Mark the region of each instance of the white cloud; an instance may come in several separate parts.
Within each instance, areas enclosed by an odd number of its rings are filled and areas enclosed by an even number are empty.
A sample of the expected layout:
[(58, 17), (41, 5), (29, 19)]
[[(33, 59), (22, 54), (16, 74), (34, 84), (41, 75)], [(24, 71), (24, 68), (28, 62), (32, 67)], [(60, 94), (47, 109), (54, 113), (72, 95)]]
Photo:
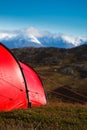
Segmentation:
[(28, 36), (32, 34), (33, 35), (37, 37), (40, 37), (41, 35), (40, 31), (38, 29), (31, 27), (24, 29), (23, 32), (26, 36)]
[(69, 43), (70, 43), (74, 44), (75, 42), (75, 38), (69, 37), (71, 36), (64, 35), (60, 36), (64, 39), (63, 40)]
[(6, 32), (0, 32), (0, 39), (7, 39), (11, 38), (15, 36), (15, 34), (11, 34)]
[(60, 36), (64, 39), (63, 40), (69, 43), (71, 43), (76, 46), (77, 46), (86, 41), (87, 41), (87, 38), (85, 37), (81, 37), (81, 36), (74, 38), (76, 37), (73, 37), (65, 35)]
[(48, 36), (52, 35), (50, 32), (46, 31), (42, 31), (37, 29), (33, 27), (28, 27), (30, 28), (26, 28), (20, 31), (23, 33), (27, 36), (31, 35), (31, 34), (36, 37), (38, 38), (39, 37)]

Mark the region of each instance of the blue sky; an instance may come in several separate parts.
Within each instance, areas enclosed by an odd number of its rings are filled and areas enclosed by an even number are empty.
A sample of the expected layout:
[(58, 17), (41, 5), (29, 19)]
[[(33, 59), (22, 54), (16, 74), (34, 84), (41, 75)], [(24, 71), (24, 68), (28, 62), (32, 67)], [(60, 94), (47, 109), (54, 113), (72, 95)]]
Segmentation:
[(0, 30), (8, 30), (24, 28), (32, 26), (39, 29), (46, 30), (56, 33), (63, 33), (76, 36), (87, 36), (87, 0), (0, 0)]

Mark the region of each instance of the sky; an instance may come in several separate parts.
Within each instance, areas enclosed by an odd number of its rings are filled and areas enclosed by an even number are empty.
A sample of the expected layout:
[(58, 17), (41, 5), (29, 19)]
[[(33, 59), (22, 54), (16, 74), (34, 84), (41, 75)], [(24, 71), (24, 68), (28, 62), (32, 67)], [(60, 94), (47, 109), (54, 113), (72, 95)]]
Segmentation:
[(62, 33), (75, 36), (87, 36), (87, 0), (0, 0), (0, 30), (13, 30), (25, 28), (30, 27), (34, 27), (39, 29), (44, 30), (50, 31), (54, 33)]

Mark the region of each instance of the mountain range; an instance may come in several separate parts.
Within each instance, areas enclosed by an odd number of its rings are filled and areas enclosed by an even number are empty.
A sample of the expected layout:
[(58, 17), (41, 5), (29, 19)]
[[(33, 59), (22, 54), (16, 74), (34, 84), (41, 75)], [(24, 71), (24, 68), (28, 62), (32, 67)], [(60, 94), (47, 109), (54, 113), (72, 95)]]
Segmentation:
[(5, 30), (7, 31), (3, 30), (5, 31), (0, 31), (0, 42), (1, 42), (9, 48), (15, 48), (30, 47), (51, 47), (66, 48), (72, 48), (80, 45), (85, 44), (87, 43), (87, 37), (74, 37), (63, 34), (62, 33), (54, 34), (47, 31), (42, 31), (32, 27), (28, 28), (27, 28), (20, 30), (9, 31)]

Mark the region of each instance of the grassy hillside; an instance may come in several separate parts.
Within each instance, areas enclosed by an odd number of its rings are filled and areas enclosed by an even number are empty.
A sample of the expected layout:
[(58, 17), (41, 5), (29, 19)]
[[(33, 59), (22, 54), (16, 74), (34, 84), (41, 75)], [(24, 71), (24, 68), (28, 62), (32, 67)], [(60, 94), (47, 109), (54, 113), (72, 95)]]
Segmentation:
[(45, 106), (39, 107), (34, 108), (25, 110), (17, 110), (9, 112), (4, 112), (0, 113), (0, 130), (87, 130), (87, 106), (76, 105), (60, 103), (56, 102), (54, 103), (49, 103)]
[(87, 47), (86, 45), (84, 46), (78, 47), (73, 49), (69, 49), (47, 48), (25, 48), (10, 50), (13, 52), (17, 59), (33, 67), (36, 71), (40, 77), (42, 81), (46, 93), (47, 101), (47, 105), (45, 106), (37, 107), (29, 109), (21, 110), (16, 110), (8, 112), (1, 112), (0, 115), (0, 130), (87, 130), (87, 78)]

